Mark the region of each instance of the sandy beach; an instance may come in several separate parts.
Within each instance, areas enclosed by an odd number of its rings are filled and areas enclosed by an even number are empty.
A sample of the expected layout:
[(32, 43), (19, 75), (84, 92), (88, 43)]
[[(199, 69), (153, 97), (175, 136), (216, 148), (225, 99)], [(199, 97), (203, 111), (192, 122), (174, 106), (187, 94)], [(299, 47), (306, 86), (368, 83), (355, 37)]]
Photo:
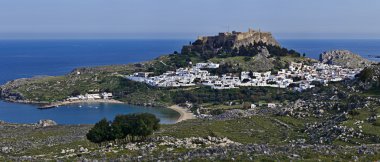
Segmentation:
[(96, 100), (83, 100), (71, 101), (67, 101), (57, 102), (41, 106), (40, 109), (45, 109), (57, 107), (64, 105), (80, 103), (121, 103), (119, 104), (125, 103), (117, 100), (111, 99), (104, 100), (106, 99), (98, 99)]
[(181, 107), (178, 105), (173, 105), (169, 107), (167, 107), (178, 112), (179, 114), (180, 112), (180, 116), (176, 122), (177, 123), (185, 120), (192, 119), (196, 119), (196, 118), (193, 113), (191, 113), (188, 109)]

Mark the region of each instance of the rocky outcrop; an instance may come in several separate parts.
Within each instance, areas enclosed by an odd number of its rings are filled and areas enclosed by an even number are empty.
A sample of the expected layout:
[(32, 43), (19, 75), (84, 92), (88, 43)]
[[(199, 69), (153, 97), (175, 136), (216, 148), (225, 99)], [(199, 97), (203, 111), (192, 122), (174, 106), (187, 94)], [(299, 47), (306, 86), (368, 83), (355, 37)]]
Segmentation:
[(346, 50), (334, 50), (332, 51), (325, 52), (320, 55), (320, 61), (323, 63), (335, 65), (338, 65), (347, 68), (364, 68), (369, 66), (374, 63), (350, 51)]
[(369, 77), (370, 81), (375, 82), (379, 82), (380, 80), (380, 64), (376, 64), (378, 65), (373, 65), (366, 68), (366, 70), (368, 70), (370, 74)]
[(30, 84), (31, 84), (35, 81), (37, 81), (47, 76), (35, 76), (37, 77), (29, 78), (23, 78), (10, 81), (5, 84), (0, 86), (0, 99), (1, 99), (13, 102), (25, 103), (38, 104), (43, 104), (47, 102), (43, 102), (35, 101), (29, 98), (29, 99), (24, 96), (24, 94), (17, 90), (17, 89), (25, 87), (29, 88), (27, 89), (31, 88)]
[(47, 119), (48, 120), (39, 120), (39, 123), (38, 121), (37, 126), (41, 127), (45, 127), (56, 126), (57, 124), (55, 121)]
[(218, 120), (226, 120), (237, 119), (242, 118), (249, 117), (255, 114), (254, 111), (249, 110), (233, 109), (234, 110), (229, 110), (219, 115), (213, 116), (212, 115), (211, 119)]
[(274, 38), (270, 32), (264, 32), (258, 31), (251, 29), (247, 32), (235, 32), (237, 31), (220, 33), (215, 36), (202, 36), (198, 38), (195, 42), (190, 45), (184, 46), (181, 53), (197, 52), (202, 54), (209, 53), (215, 54), (222, 50), (230, 50), (234, 48), (238, 48), (242, 46), (247, 46), (251, 44), (255, 44), (261, 42), (268, 45), (275, 46), (281, 46)]
[(258, 50), (262, 50), (256, 56), (252, 58), (252, 65), (255, 65), (254, 69), (258, 71), (267, 71), (273, 69), (275, 65), (274, 64), (272, 59), (267, 57), (271, 56), (270, 55), (269, 51), (264, 47)]
[(254, 44), (258, 42), (262, 42), (268, 44), (268, 45), (279, 46), (279, 43), (275, 40), (270, 32), (265, 32), (257, 31), (249, 28), (248, 32), (237, 32), (233, 31), (232, 33), (228, 32), (219, 33), (217, 36), (206, 36), (197, 38), (203, 43), (206, 44), (213, 46), (221, 46), (226, 43), (229, 42), (233, 44), (233, 47), (239, 47), (244, 45), (246, 46), (250, 44)]
[(362, 72), (357, 75), (359, 79), (359, 80), (358, 84), (355, 85), (359, 86), (361, 89), (368, 90), (374, 87), (374, 90), (378, 90), (380, 86), (380, 64), (374, 64), (374, 65), (367, 67), (361, 71)]
[(16, 80), (15, 80), (8, 82), (4, 85), (0, 86), (0, 98), (12, 101), (22, 100), (23, 98), (22, 94), (14, 92), (13, 89), (14, 89), (20, 86), (25, 84), (31, 80), (29, 79), (18, 79)]

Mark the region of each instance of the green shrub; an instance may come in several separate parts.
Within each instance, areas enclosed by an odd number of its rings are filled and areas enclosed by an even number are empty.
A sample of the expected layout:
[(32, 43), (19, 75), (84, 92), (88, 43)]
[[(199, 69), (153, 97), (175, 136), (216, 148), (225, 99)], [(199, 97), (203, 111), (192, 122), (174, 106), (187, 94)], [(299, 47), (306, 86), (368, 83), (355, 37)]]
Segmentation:
[(111, 141), (117, 139), (130, 139), (130, 141), (135, 141), (137, 136), (141, 140), (146, 139), (147, 136), (151, 135), (155, 131), (159, 130), (160, 126), (160, 120), (153, 115), (148, 113), (139, 114), (117, 115), (112, 122), (103, 119), (97, 123), (95, 125), (86, 135), (88, 140), (94, 143), (101, 143), (107, 141)]

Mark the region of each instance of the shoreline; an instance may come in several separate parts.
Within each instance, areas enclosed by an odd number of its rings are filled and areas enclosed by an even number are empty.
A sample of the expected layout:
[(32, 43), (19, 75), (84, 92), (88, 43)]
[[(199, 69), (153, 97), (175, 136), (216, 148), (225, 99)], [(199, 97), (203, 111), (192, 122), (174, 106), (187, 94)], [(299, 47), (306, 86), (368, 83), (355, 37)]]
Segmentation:
[[(38, 109), (47, 109), (54, 108), (65, 105), (83, 103), (108, 103), (123, 104), (127, 104), (124, 102), (112, 99), (106, 99), (108, 100), (102, 99), (98, 99), (100, 100), (87, 100), (69, 101), (65, 101), (52, 103), (40, 106)], [(171, 105), (173, 106), (166, 107), (179, 113), (180, 115), (176, 122), (174, 123), (179, 123), (179, 122), (191, 119), (196, 119), (196, 118), (192, 112), (191, 112), (187, 109), (178, 105)]]
[(72, 104), (83, 103), (114, 103), (123, 104), (125, 103), (117, 100), (111, 99), (104, 100), (106, 99), (98, 99), (96, 100), (86, 100), (70, 101), (65, 101), (52, 103), (45, 105), (39, 107), (39, 109), (48, 109), (58, 107), (64, 105)]
[(191, 119), (196, 119), (196, 118), (193, 113), (188, 111), (189, 110), (185, 108), (178, 105), (173, 105), (169, 107), (166, 107), (170, 109), (171, 109), (179, 113), (180, 115), (181, 116), (177, 119), (176, 123), (180, 123), (179, 122)]

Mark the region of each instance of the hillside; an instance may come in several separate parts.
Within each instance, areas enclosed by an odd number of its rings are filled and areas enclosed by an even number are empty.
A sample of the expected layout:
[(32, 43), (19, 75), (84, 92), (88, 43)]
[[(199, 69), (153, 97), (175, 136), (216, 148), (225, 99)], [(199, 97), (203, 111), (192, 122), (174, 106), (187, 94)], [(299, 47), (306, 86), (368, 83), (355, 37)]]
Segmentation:
[[(260, 161), (271, 160), (292, 161), (349, 161), (353, 159), (361, 161), (375, 161), (379, 159), (380, 125), (378, 117), (380, 113), (380, 101), (377, 95), (356, 88), (366, 81), (357, 80), (349, 83), (337, 83), (324, 87), (319, 87), (300, 93), (262, 88), (249, 88), (218, 91), (202, 88), (190, 90), (167, 89), (163, 95), (169, 94), (178, 99), (184, 97), (202, 106), (201, 111), (223, 110), (220, 112), (214, 111), (215, 115), (211, 118), (190, 120), (171, 125), (164, 125), (145, 142), (127, 143), (122, 144), (112, 141), (100, 147), (86, 140), (85, 134), (92, 127), (88, 125), (62, 125), (47, 127), (43, 127), (36, 125), (14, 124), (5, 123), (0, 121), (1, 141), (0, 160), (23, 161), (44, 161), (58, 158), (64, 161), (90, 161), (101, 158), (106, 161), (139, 161), (159, 161), (175, 161), (181, 159), (192, 161), (230, 161), (231, 159), (245, 161), (255, 160)], [(209, 107), (204, 103), (232, 101), (238, 102), (242, 99), (246, 101), (263, 100), (271, 101), (275, 99), (283, 104), (273, 108), (262, 106), (253, 109), (247, 109), (237, 104), (213, 105)], [(379, 78), (378, 72), (370, 72), (369, 78)]]
[(364, 58), (363, 58), (359, 55), (347, 50), (335, 50), (331, 51), (328, 51), (321, 54), (320, 55), (320, 61), (323, 63), (329, 64), (343, 66), (341, 67), (354, 68), (364, 68), (374, 63)]
[[(308, 58), (301, 57), (299, 53), (293, 50), (289, 50), (280, 46), (270, 33), (260, 32), (252, 30), (246, 33), (237, 32), (229, 33), (223, 36), (207, 37), (203, 37), (197, 40), (190, 46), (183, 46), (184, 49), (190, 48), (192, 52), (185, 52), (186, 50), (182, 50), (183, 53), (174, 52), (173, 54), (165, 55), (148, 62), (124, 65), (116, 65), (96, 67), (87, 67), (75, 69), (70, 73), (66, 75), (13, 80), (0, 87), (0, 94), (1, 98), (9, 101), (32, 103), (40, 103), (44, 104), (52, 102), (60, 101), (74, 94), (81, 94), (99, 92), (111, 92), (115, 94), (116, 99), (124, 101), (128, 103), (147, 105), (168, 105), (174, 102), (169, 95), (163, 95), (165, 90), (158, 88), (153, 88), (143, 84), (126, 80), (122, 76), (138, 72), (151, 72), (155, 75), (159, 75), (167, 71), (189, 66), (189, 63), (208, 62), (208, 61), (220, 63), (222, 67), (220, 72), (230, 72), (238, 74), (243, 70), (252, 71), (275, 71), (289, 66), (290, 62), (302, 62), (308, 64), (316, 61)], [(210, 46), (211, 40), (215, 41), (216, 45)], [(207, 49), (203, 51), (197, 51), (198, 48)], [(180, 89), (171, 91), (183, 91)]]

